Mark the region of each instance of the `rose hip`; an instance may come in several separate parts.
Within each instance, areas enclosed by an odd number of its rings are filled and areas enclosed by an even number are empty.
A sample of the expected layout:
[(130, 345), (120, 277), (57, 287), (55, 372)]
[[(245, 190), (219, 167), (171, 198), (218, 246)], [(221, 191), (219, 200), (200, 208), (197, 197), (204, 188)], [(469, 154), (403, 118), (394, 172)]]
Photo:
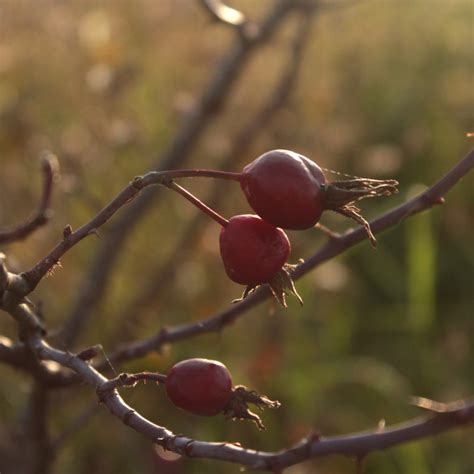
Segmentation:
[(286, 150), (274, 150), (263, 154), (244, 168), (241, 179), (241, 187), (251, 207), (259, 216), (278, 227), (297, 230), (312, 227), (319, 221), (323, 208), (323, 191), (322, 186), (326, 183), (326, 179), (320, 167), (305, 157), (294, 152)]
[(283, 267), (290, 253), (290, 243), (284, 231), (267, 222), (255, 215), (238, 215), (230, 219), (226, 227), (222, 229), (220, 236), (220, 252), (228, 276), (234, 281), (241, 284), (252, 286), (270, 282)]
[(178, 407), (197, 415), (212, 416), (222, 411), (230, 399), (232, 392), (232, 381), (230, 373), (226, 367), (221, 363), (217, 361), (200, 358), (195, 358), (182, 361), (174, 365), (169, 371), (167, 375), (165, 385), (167, 394), (170, 400)]
[(353, 177), (355, 179), (327, 182), (322, 170), (316, 163), (297, 153), (287, 150), (272, 150), (262, 155), (244, 168), (240, 180), (242, 189), (250, 205), (259, 216), (276, 226), (286, 229), (300, 230), (309, 228), (317, 224), (324, 210), (331, 210), (354, 220), (363, 226), (373, 246), (376, 247), (376, 240), (367, 221), (363, 216), (355, 203), (365, 198), (390, 195), (397, 192), (398, 181), (392, 180), (382, 180)]

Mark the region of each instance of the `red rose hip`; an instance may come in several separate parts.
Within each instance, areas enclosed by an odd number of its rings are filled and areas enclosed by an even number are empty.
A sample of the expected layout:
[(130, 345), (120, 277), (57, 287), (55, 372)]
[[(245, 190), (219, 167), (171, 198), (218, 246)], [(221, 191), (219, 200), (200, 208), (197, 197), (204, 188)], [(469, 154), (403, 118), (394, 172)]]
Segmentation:
[(168, 397), (176, 406), (197, 415), (212, 416), (217, 414), (222, 411), (230, 399), (232, 392), (232, 381), (230, 373), (226, 367), (221, 363), (217, 361), (200, 358), (194, 358), (179, 362), (172, 367), (169, 371), (166, 378), (165, 386)]
[(282, 269), (289, 256), (291, 247), (285, 232), (255, 215), (239, 215), (231, 218), (228, 223), (222, 230), (220, 236), (220, 251), (227, 275), (235, 282), (253, 287), (265, 283), (269, 283)]
[(273, 150), (263, 154), (251, 163), (244, 167), (241, 179), (241, 187), (250, 205), (259, 216), (278, 227), (297, 230), (312, 227), (319, 221), (323, 208), (323, 185), (327, 182), (323, 172), (317, 164), (300, 154), (287, 150)]

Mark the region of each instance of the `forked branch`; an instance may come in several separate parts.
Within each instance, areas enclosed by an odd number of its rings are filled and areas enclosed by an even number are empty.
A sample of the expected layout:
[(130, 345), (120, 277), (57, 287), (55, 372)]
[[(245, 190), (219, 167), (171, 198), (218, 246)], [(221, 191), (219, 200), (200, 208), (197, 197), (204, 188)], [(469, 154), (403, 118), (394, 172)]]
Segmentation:
[(30, 218), (23, 223), (9, 229), (0, 230), (0, 244), (5, 244), (21, 240), (27, 237), (38, 228), (46, 224), (53, 214), (50, 208), (53, 185), (58, 175), (59, 169), (57, 159), (53, 154), (46, 153), (41, 161), (41, 169), (43, 176), (42, 194), (35, 212)]

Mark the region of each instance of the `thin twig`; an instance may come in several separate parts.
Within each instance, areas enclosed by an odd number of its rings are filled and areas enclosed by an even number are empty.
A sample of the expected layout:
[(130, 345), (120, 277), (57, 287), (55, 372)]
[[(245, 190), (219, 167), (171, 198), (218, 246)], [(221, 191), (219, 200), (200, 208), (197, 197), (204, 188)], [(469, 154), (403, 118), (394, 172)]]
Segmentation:
[(43, 384), (46, 388), (51, 390), (59, 387), (70, 386), (79, 380), (77, 376), (69, 371), (60, 370), (63, 369), (56, 364), (37, 360), (25, 344), (20, 342), (16, 343), (3, 336), (0, 336), (0, 362), (8, 365), (16, 369), (24, 371), (32, 376), (34, 379)]
[(43, 176), (42, 194), (36, 211), (28, 220), (21, 224), (10, 229), (0, 230), (0, 244), (5, 244), (21, 240), (27, 237), (38, 228), (46, 224), (51, 217), (53, 213), (50, 208), (53, 185), (58, 175), (58, 163), (56, 157), (49, 152), (42, 157), (41, 164), (41, 169)]
[(98, 390), (102, 396), (105, 392), (109, 392), (122, 387), (134, 387), (137, 383), (141, 381), (145, 382), (150, 381), (156, 384), (161, 384), (165, 383), (166, 379), (166, 375), (161, 374), (153, 372), (142, 372), (138, 373), (131, 374), (127, 373), (123, 373), (114, 378), (109, 380), (100, 386)]
[(171, 182), (165, 186), (169, 187), (167, 188), (174, 190), (186, 199), (224, 228), (228, 225), (228, 220), (214, 210), (188, 191), (183, 187), (174, 182)]
[(148, 186), (155, 185), (164, 185), (170, 187), (171, 180), (176, 177), (221, 177), (225, 179), (238, 180), (238, 173), (230, 173), (217, 170), (189, 169), (191, 170), (172, 170), (160, 172), (153, 171), (141, 176), (136, 177), (105, 207), (87, 223), (72, 233), (70, 226), (66, 226), (63, 238), (49, 253), (32, 268), (21, 275), (26, 284), (27, 291), (22, 287), (13, 288), (19, 296), (24, 296), (34, 290), (41, 280), (57, 266), (61, 257), (69, 250), (87, 236), (94, 235), (99, 227), (105, 224), (113, 215), (137, 196), (141, 190)]

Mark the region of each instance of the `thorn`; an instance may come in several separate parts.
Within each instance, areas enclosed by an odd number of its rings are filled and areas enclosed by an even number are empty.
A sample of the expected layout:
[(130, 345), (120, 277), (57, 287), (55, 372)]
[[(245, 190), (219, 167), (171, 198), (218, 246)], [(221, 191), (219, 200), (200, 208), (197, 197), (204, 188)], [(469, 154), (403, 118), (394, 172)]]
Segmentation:
[(321, 433), (318, 431), (311, 431), (308, 435), (306, 439), (307, 440), (307, 444), (311, 444), (315, 442), (319, 442), (321, 439)]
[(83, 350), (76, 354), (76, 357), (80, 358), (81, 360), (88, 361), (96, 357), (100, 350), (101, 350), (101, 346), (100, 345), (96, 345), (91, 347), (90, 347)]
[(88, 233), (88, 235), (94, 235), (100, 239), (101, 239), (101, 237), (97, 229), (95, 228), (93, 229), (91, 229)]
[(64, 228), (63, 231), (63, 235), (64, 239), (67, 239), (73, 232), (71, 225), (67, 224)]
[(136, 414), (135, 410), (131, 409), (130, 408), (124, 415), (122, 419), (122, 422), (127, 425), (129, 425), (130, 422), (130, 418)]
[(386, 422), (385, 419), (380, 419), (378, 423), (376, 431), (377, 433), (381, 433), (385, 431)]
[(319, 223), (318, 222), (315, 226), (315, 228), (321, 231), (328, 237), (332, 240), (337, 240), (339, 237), (340, 239), (340, 234), (331, 230), (330, 228)]
[(130, 184), (135, 188), (140, 191), (143, 187), (143, 177), (141, 176), (137, 176), (135, 177), (134, 177)]

